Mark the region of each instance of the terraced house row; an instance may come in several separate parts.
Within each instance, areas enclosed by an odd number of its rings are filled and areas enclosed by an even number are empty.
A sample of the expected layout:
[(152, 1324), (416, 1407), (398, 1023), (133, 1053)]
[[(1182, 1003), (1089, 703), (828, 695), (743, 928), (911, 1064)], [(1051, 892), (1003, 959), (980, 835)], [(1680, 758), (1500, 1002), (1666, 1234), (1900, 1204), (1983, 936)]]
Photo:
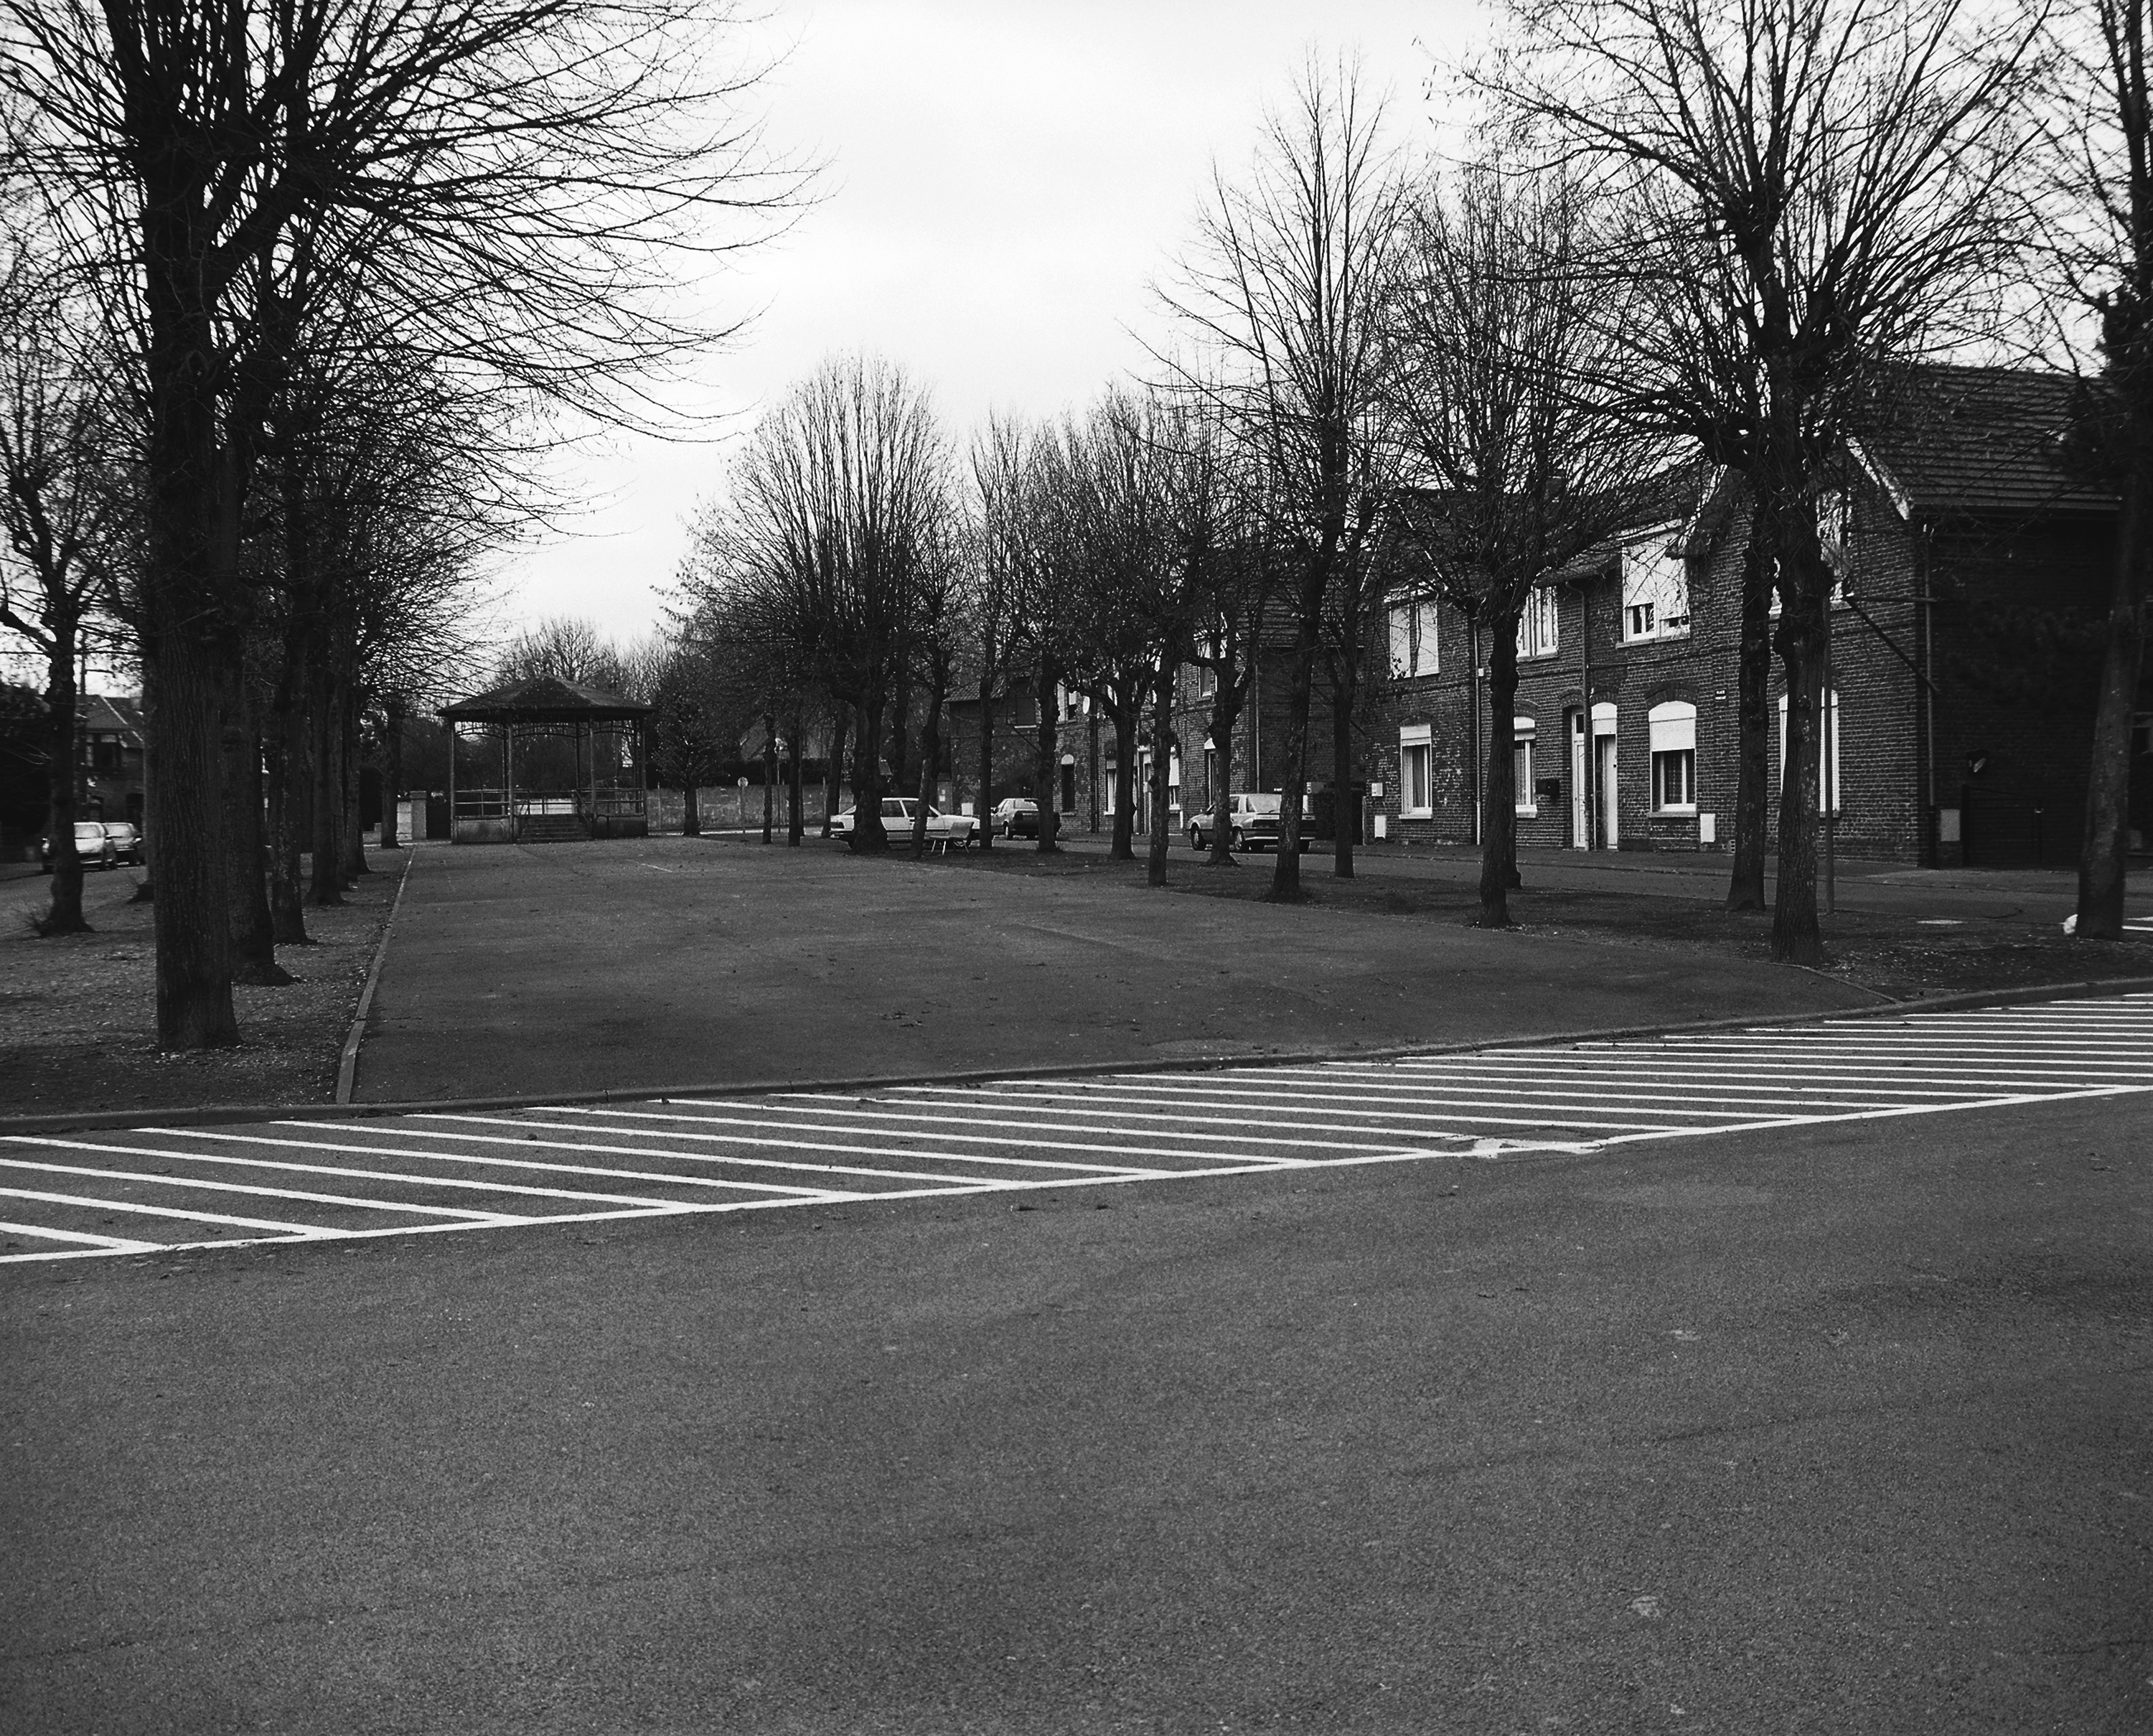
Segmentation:
[[(2062, 444), (2074, 385), (2067, 377), (2023, 370), (1929, 368), (1918, 371), (1887, 425), (1849, 449), (1819, 513), (1835, 575), (1831, 680), (1820, 779), (1836, 846), (1845, 853), (1937, 866), (2068, 863), (2078, 853), (2104, 619), (2113, 581), (2116, 497), (2077, 479)], [(1713, 850), (1730, 844), (1737, 777), (1738, 660), (1748, 503), (1738, 477), (1705, 474), (1671, 499), (1668, 515), (1535, 592), (1521, 624), (1514, 755), (1519, 842), (1580, 849)], [(1393, 590), (1352, 722), (1356, 787), (1332, 788), (1332, 714), (1318, 686), (1306, 768), (1321, 836), (1341, 821), (1362, 836), (1410, 845), (1474, 840), (1487, 729), (1487, 635), (1456, 605), (1407, 577)], [(1169, 818), (1177, 833), (1228, 775), (1234, 789), (1275, 790), (1282, 783), (1287, 679), (1281, 623), (1237, 731), (1228, 774), (1207, 734), (1209, 671), (1181, 672)], [(1104, 826), (1112, 817), (1112, 738), (1072, 695), (1059, 718), (1061, 780), (1051, 796), (1072, 829)], [(1017, 695), (997, 728), (1008, 737), (994, 795), (1031, 793), (1033, 710)], [(2153, 681), (2148, 681), (2134, 739), (2133, 848), (2153, 835)], [(976, 749), (959, 706), (952, 799), (975, 800)], [(1771, 700), (1773, 763), (1783, 754), (1784, 691), (1775, 659)]]

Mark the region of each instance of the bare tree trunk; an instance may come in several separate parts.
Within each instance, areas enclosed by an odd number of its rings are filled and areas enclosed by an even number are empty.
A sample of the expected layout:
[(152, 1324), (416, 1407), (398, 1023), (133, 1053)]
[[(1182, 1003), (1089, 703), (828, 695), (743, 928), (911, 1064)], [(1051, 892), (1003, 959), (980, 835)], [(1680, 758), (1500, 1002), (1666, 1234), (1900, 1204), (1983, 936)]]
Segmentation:
[(1792, 508), (1782, 521), (1782, 569), (1788, 580), (1776, 639), (1786, 678), (1785, 766), (1780, 797), (1777, 892), (1770, 952), (1774, 960), (1814, 967), (1823, 961), (1817, 901), (1816, 839), (1820, 797), (1820, 732), (1823, 653), (1829, 629), (1830, 579), (1822, 563), (1813, 518), (1799, 508)]
[(83, 913), (84, 869), (75, 841), (80, 731), (75, 662), (79, 628), (72, 616), (62, 615), (53, 622), (48, 657), (46, 693), (48, 732), (47, 827), (52, 881), (48, 913), (36, 923), (37, 933), (46, 937), (92, 931)]
[(1289, 685), (1287, 723), (1280, 794), (1280, 833), (1271, 886), (1264, 897), (1270, 902), (1300, 902), (1306, 896), (1301, 888), (1299, 858), (1314, 665), (1318, 649), (1323, 583), (1319, 577), (1304, 583)]
[(273, 700), (269, 735), (268, 832), (272, 854), (267, 889), (274, 941), (282, 944), (304, 944), (309, 940), (304, 928), (301, 812), (308, 773), (308, 720), (297, 699), (302, 680), (288, 660)]
[(1116, 764), (1113, 775), (1115, 803), (1110, 842), (1109, 860), (1133, 861), (1134, 790), (1134, 761), (1142, 703), (1141, 697), (1130, 703), (1118, 698), (1109, 711), (1115, 734)]
[(284, 985), (293, 980), (277, 961), (275, 929), (267, 893), (262, 816), (263, 798), (259, 725), (247, 683), (242, 680), (235, 688), (224, 725), (223, 807), (226, 866), (227, 919), (230, 929), (233, 981), (256, 985)]
[(935, 793), (942, 741), (942, 710), (947, 697), (948, 671), (945, 664), (938, 659), (933, 666), (921, 730), (919, 802), (914, 821), (914, 845), (915, 856), (925, 853), (927, 812)]
[(855, 754), (853, 781), (855, 819), (848, 843), (853, 853), (881, 853), (888, 848), (888, 840), (881, 814), (880, 734), (883, 703), (878, 684), (869, 690), (859, 708), (859, 732)]
[(981, 850), (991, 849), (993, 839), (991, 817), (995, 800), (992, 793), (994, 772), (993, 731), (993, 680), (995, 666), (993, 639), (990, 633), (987, 638), (979, 690), (980, 744), (976, 837)]
[(2145, 646), (2147, 546), (2145, 516), (2153, 491), (2153, 427), (2144, 415), (2133, 415), (2130, 468), (2125, 477), (2116, 533), (2115, 587), (2109, 614), (2088, 783), (2084, 835), (2079, 876), (2076, 934), (2079, 939), (2119, 939), (2122, 937), (2127, 870), (2132, 716), (2137, 700)]
[(324, 670), (316, 671), (310, 708), (311, 842), (308, 903), (318, 908), (344, 903), (341, 826), (344, 810), (341, 774), (342, 710), (341, 684)]
[(145, 637), (142, 661), (145, 701), (153, 722), (148, 733), (146, 812), (156, 897), (156, 998), (160, 1047), (172, 1050), (232, 1046), (240, 1041), (233, 1004), (222, 829), (221, 763), (222, 690), (234, 660), (226, 648), (196, 635), (194, 622), (160, 628)]
[(1518, 610), (1513, 609), (1496, 615), (1490, 624), (1488, 693), (1489, 728), (1482, 797), (1480, 900), (1479, 927), (1504, 928), (1513, 925), (1506, 899), (1514, 875), (1516, 802), (1514, 750), (1514, 710), (1518, 678), (1516, 656)]
[(700, 837), (703, 829), (700, 813), (698, 780), (692, 772), (685, 781), (683, 834), (687, 837)]
[(1059, 808), (1059, 760), (1056, 709), (1058, 675), (1051, 664), (1043, 659), (1036, 668), (1035, 696), (1039, 714), (1035, 758), (1035, 783), (1037, 792), (1038, 853), (1058, 852)]
[(1169, 659), (1162, 660), (1154, 679), (1151, 741), (1152, 761), (1150, 778), (1151, 810), (1147, 882), (1153, 888), (1167, 885), (1170, 819), (1168, 806), (1173, 746), (1173, 714), (1174, 665)]
[(805, 716), (797, 710), (790, 723), (791, 749), (788, 781), (787, 848), (799, 848), (803, 838)]
[(766, 847), (773, 843), (775, 820), (775, 803), (777, 762), (776, 747), (776, 718), (774, 713), (766, 710), (762, 716), (765, 738), (763, 751), (761, 843)]
[(1764, 871), (1769, 802), (1769, 697), (1772, 653), (1770, 610), (1775, 573), (1776, 524), (1763, 493), (1753, 487), (1748, 541), (1743, 568), (1738, 691), (1738, 786), (1734, 818), (1733, 858), (1724, 908), (1730, 910), (1765, 910)]
[(1231, 848), (1231, 799), (1233, 779), (1233, 732), (1244, 701), (1246, 676), (1229, 680), (1222, 675), (1214, 690), (1209, 731), (1216, 760), (1216, 787), (1211, 791), (1213, 827), (1206, 862), (1208, 866), (1224, 867), (1236, 865)]
[(1360, 664), (1356, 657), (1343, 657), (1333, 680), (1333, 769), (1334, 877), (1343, 878), (1355, 878), (1353, 831), (1356, 816), (1348, 807), (1353, 802), (1354, 769), (1352, 721), (1357, 700)]
[(839, 810), (842, 798), (843, 757), (850, 720), (849, 708), (842, 702), (835, 703), (829, 751), (826, 767), (826, 802), (821, 835), (827, 839), (831, 835), (832, 822)]

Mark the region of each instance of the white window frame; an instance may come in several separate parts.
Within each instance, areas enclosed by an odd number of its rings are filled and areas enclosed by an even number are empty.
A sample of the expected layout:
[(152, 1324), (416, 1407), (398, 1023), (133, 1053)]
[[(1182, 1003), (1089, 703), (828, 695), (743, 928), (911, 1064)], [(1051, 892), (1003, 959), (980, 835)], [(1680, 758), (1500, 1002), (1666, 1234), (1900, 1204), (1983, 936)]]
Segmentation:
[[(1696, 777), (1696, 707), (1692, 702), (1671, 700), (1652, 706), (1648, 713), (1650, 792), (1653, 814), (1676, 817), (1694, 816), (1697, 812)], [(1671, 802), (1664, 801), (1667, 765), (1678, 758), (1686, 761), (1682, 768), (1687, 800)]]
[(1392, 679), (1397, 681), (1439, 674), (1437, 603), (1433, 598), (1417, 598), (1395, 603), (1387, 610), (1388, 643)]
[(1671, 526), (1624, 548), (1621, 558), (1621, 639), (1624, 644), (1685, 638), (1691, 633), (1691, 610), (1687, 563), (1679, 547), (1671, 541), (1680, 527)]
[[(1823, 714), (1820, 773), (1819, 813), (1835, 817), (1840, 812), (1843, 793), (1840, 766), (1840, 694), (1835, 690), (1828, 695)], [(1783, 694), (1777, 701), (1777, 763), (1779, 786), (1784, 786), (1786, 765), (1788, 699)]]
[(1116, 804), (1118, 785), (1118, 761), (1113, 758), (1103, 761), (1102, 778), (1103, 792), (1100, 812), (1103, 817), (1111, 818), (1117, 812)]
[(1519, 617), (1517, 652), (1520, 661), (1550, 658), (1560, 654), (1560, 593), (1555, 586), (1536, 586), (1529, 593)]
[(1538, 794), (1532, 782), (1536, 746), (1537, 719), (1514, 715), (1513, 728), (1514, 811), (1519, 817), (1539, 817)]
[[(1400, 731), (1400, 769), (1399, 790), (1401, 818), (1428, 818), (1433, 817), (1433, 725), (1428, 724), (1402, 725)], [(1415, 788), (1414, 766), (1417, 760), (1419, 768), (1419, 788)], [(1412, 801), (1416, 794), (1423, 799), (1418, 806)]]

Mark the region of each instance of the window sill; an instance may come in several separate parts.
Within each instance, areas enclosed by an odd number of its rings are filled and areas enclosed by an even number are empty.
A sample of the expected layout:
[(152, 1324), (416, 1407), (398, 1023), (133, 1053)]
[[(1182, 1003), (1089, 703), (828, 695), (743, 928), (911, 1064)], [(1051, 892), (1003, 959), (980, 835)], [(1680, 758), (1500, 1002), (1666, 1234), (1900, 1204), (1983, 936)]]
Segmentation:
[(1402, 810), (1398, 817), (1402, 820), (1423, 820), (1433, 818), (1433, 808), (1412, 808)]
[(1514, 817), (1519, 818), (1539, 818), (1540, 812), (1535, 805), (1532, 807), (1518, 807), (1514, 808)]
[(1650, 817), (1672, 819), (1696, 818), (1699, 809), (1693, 805), (1675, 806), (1653, 809), (1650, 811)]

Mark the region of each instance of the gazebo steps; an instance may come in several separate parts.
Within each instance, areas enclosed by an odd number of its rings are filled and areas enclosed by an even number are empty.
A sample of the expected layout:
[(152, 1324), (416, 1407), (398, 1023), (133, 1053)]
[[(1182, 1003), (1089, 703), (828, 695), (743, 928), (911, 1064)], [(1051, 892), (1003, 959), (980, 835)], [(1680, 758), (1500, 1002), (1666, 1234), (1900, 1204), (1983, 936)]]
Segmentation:
[(583, 817), (575, 814), (528, 814), (520, 817), (517, 824), (517, 842), (530, 843), (588, 840), (591, 833)]

